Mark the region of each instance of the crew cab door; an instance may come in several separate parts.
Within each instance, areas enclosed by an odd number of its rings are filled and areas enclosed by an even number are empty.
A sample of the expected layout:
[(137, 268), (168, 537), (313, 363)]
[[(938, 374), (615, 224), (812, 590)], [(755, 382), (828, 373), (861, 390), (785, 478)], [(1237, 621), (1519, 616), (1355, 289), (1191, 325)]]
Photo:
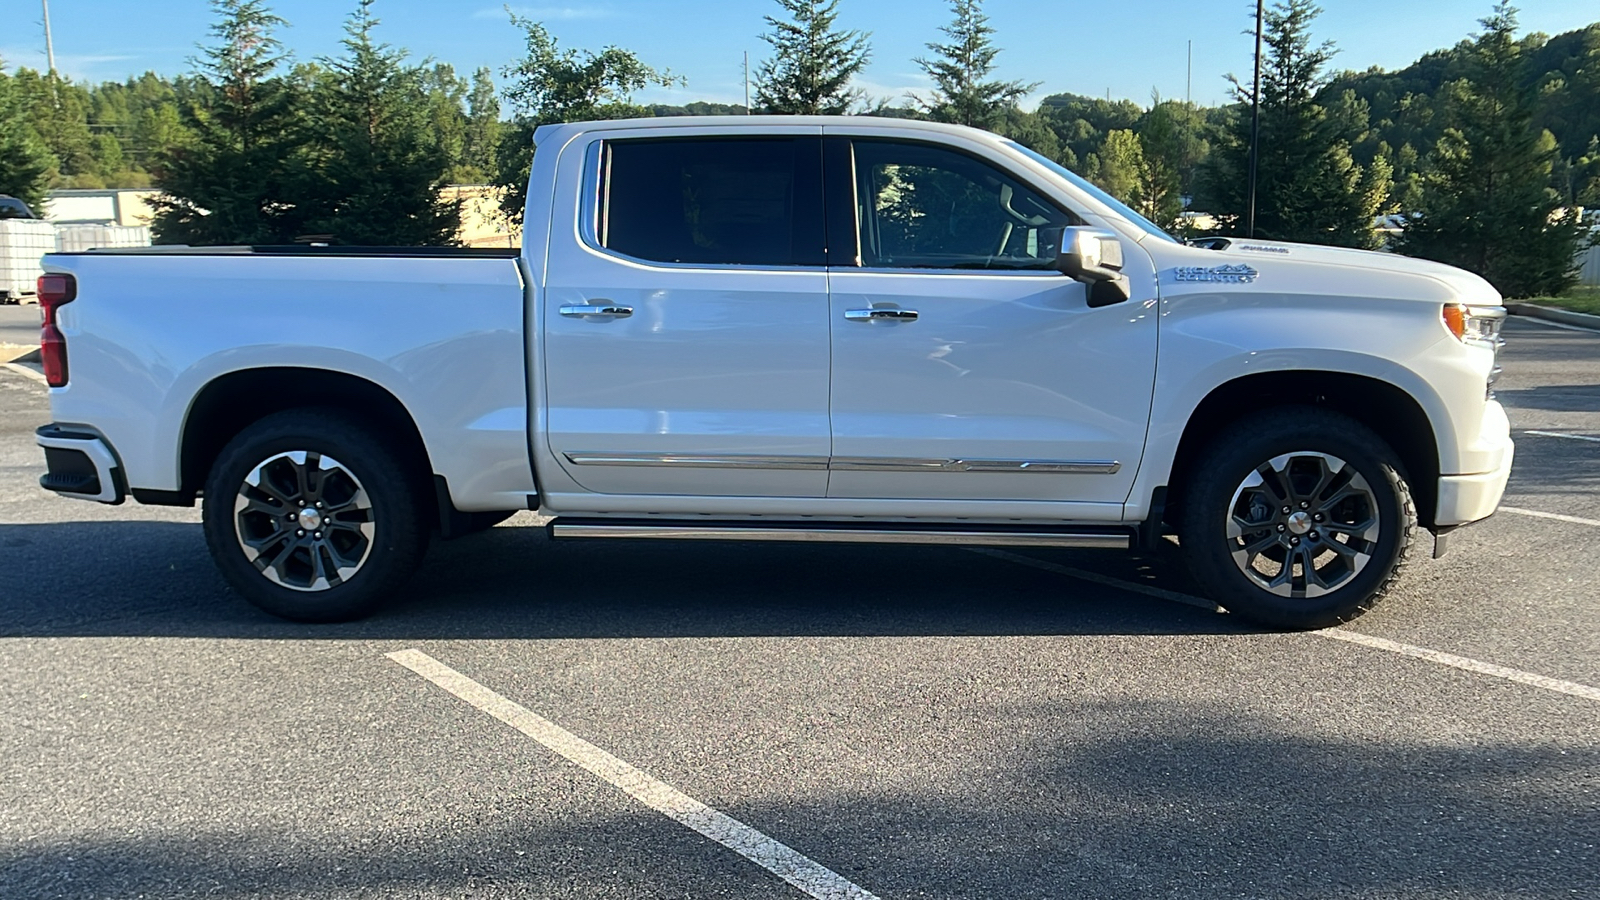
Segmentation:
[(1153, 266), (1132, 241), (1123, 241), (1135, 291), (1131, 301), (1097, 309), (1087, 306), (1087, 287), (1053, 269), (1063, 228), (1079, 221), (1071, 212), (994, 160), (948, 146), (894, 139), (828, 137), (829, 201), (853, 203), (859, 234), (859, 265), (832, 266), (829, 276), (833, 342), (831, 409), (833, 452), (829, 496), (884, 499), (1081, 501), (1085, 518), (1119, 519), (1141, 457), (1148, 422), (1156, 359), (1156, 316)]
[[(543, 361), (547, 400), (547, 440), (557, 462), (584, 490), (621, 494), (823, 497), (827, 483), (829, 346), (819, 128), (798, 126), (754, 136), (662, 137), (660, 130), (608, 131), (561, 152), (581, 154), (583, 183), (556, 186), (545, 297)], [(575, 177), (563, 156), (562, 179)]]

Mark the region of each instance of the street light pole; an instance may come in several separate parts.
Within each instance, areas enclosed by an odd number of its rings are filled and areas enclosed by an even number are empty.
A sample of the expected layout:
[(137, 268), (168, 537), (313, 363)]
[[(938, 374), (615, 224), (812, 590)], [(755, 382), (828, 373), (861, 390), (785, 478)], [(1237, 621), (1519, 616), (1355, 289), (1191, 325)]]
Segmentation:
[(1256, 223), (1258, 162), (1259, 154), (1261, 73), (1264, 0), (1257, 0), (1256, 9), (1254, 80), (1252, 86), (1252, 114), (1251, 137), (1248, 171), (1248, 199), (1247, 236), (1254, 239)]
[(42, 0), (44, 32), (46, 44), (48, 69), (49, 75), (54, 76), (56, 69), (49, 13), (48, 0)]

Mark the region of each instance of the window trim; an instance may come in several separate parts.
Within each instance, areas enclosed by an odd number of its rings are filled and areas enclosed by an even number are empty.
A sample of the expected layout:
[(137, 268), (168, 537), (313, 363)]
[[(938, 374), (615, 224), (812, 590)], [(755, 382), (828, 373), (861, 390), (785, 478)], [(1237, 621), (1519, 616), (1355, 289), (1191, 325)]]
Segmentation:
[[(1056, 269), (990, 269), (874, 266), (866, 264), (860, 223), (854, 213), (860, 202), (856, 172), (856, 144), (864, 143), (910, 145), (927, 147), (966, 157), (1006, 176), (1027, 189), (1068, 218), (1068, 227), (1079, 227), (1087, 224), (1082, 215), (1060, 203), (1032, 179), (993, 160), (964, 148), (935, 140), (882, 135), (829, 135), (824, 140), (848, 143), (849, 171), (837, 171), (832, 167), (825, 169), (825, 196), (829, 199), (846, 196), (850, 198), (851, 219), (857, 251), (855, 264), (836, 266), (864, 272), (904, 274), (932, 274), (970, 276), (1041, 277), (1067, 276)], [(830, 229), (830, 268), (836, 267), (832, 260), (832, 233)], [(828, 217), (830, 228), (834, 225), (832, 218)]]
[(826, 172), (822, 162), (821, 135), (777, 132), (757, 134), (631, 135), (621, 138), (599, 138), (590, 142), (585, 149), (580, 191), (582, 199), (578, 215), (580, 244), (586, 249), (615, 260), (645, 267), (670, 270), (813, 273), (826, 271), (830, 264), (826, 255), (821, 263), (797, 264), (691, 263), (657, 260), (633, 256), (605, 246), (602, 240), (604, 208), (603, 200), (610, 187), (609, 155), (606, 149), (613, 144), (642, 142), (657, 143), (701, 141), (789, 141), (795, 143), (811, 141), (818, 145), (816, 172), (822, 189), (818, 204), (823, 210), (824, 248), (826, 252)]

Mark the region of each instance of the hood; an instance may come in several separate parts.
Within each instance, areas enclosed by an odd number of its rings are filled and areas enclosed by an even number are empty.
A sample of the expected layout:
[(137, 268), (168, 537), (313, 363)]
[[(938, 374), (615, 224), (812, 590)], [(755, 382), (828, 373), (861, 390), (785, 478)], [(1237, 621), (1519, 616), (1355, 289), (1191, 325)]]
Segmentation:
[(1219, 257), (1238, 263), (1273, 260), (1319, 264), (1428, 277), (1444, 283), (1460, 297), (1460, 302), (1475, 305), (1498, 305), (1503, 301), (1500, 295), (1484, 278), (1465, 270), (1437, 262), (1398, 255), (1393, 253), (1306, 244), (1229, 237), (1229, 246), (1224, 249), (1211, 251)]

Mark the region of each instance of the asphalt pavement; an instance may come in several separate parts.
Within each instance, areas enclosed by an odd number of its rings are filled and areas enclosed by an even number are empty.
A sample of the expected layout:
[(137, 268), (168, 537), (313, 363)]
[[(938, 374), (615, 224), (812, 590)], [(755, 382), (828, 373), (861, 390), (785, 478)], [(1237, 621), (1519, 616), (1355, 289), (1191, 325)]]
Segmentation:
[[(1518, 457), (1504, 512), (1459, 534), (1445, 559), (1418, 552), (1396, 595), (1338, 634), (1269, 634), (1179, 601), (1194, 591), (1171, 554), (630, 542), (548, 542), (529, 513), (476, 537), (436, 546), (415, 582), (384, 615), (344, 626), (297, 626), (258, 614), (227, 590), (206, 556), (196, 510), (95, 506), (43, 495), (31, 430), (50, 419), (42, 384), (0, 367), (0, 771), (0, 897), (807, 897), (955, 898), (1600, 897), (1600, 526), (1600, 442), (1600, 383), (1600, 335), (1515, 321), (1500, 390), (1517, 431)], [(703, 803), (836, 876), (771, 874), (769, 844), (746, 855), (681, 823), (704, 820)], [(517, 706), (483, 711), (385, 655), (414, 648), (454, 670), (459, 691), (489, 690)]]
[(10, 346), (37, 346), (39, 342), (40, 313), (37, 304), (22, 304), (20, 305), (0, 305), (0, 356), (6, 356), (5, 350)]

